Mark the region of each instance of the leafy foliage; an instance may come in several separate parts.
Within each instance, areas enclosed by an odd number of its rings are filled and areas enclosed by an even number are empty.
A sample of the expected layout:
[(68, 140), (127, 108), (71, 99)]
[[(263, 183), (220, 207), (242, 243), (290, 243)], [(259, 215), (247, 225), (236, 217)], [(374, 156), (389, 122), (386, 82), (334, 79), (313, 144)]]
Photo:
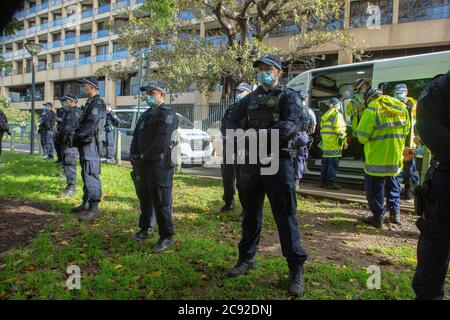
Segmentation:
[[(194, 85), (201, 92), (213, 91), (220, 84), (224, 84), (224, 95), (230, 95), (235, 84), (243, 80), (255, 82), (252, 61), (263, 53), (275, 52), (284, 58), (285, 65), (314, 56), (314, 50), (324, 45), (333, 44), (339, 48), (343, 48), (360, 55), (362, 52), (352, 37), (347, 33), (333, 26), (343, 17), (344, 3), (338, 0), (327, 1), (297, 0), (169, 0), (156, 1), (147, 0), (139, 10), (129, 13), (130, 17), (127, 23), (120, 25), (119, 45), (136, 53), (143, 48), (151, 48), (147, 56), (154, 72), (147, 72), (147, 79), (154, 78), (165, 81), (168, 88), (175, 92), (184, 90)], [(284, 50), (268, 47), (265, 40), (278, 28), (292, 26), (296, 26), (302, 31), (291, 38), (288, 48)], [(205, 32), (200, 25), (199, 21), (211, 22), (216, 20), (219, 28)], [(113, 77), (114, 67), (101, 70)], [(182, 19), (182, 13), (187, 11), (191, 14), (193, 19), (186, 18)]]

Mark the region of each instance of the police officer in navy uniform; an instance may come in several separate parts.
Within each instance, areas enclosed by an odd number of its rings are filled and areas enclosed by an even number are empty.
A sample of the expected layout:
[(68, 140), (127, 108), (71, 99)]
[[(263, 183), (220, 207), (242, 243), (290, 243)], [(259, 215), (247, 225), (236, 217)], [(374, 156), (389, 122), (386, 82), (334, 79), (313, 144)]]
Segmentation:
[(106, 163), (113, 164), (115, 163), (114, 157), (115, 151), (115, 129), (119, 124), (121, 122), (118, 116), (114, 113), (110, 104), (106, 104), (106, 113), (107, 111), (104, 129), (106, 138)]
[(53, 110), (53, 103), (47, 102), (42, 105), (47, 109), (45, 113), (43, 113), (39, 127), (39, 132), (41, 135), (41, 143), (43, 150), (44, 156), (44, 160), (53, 160), (54, 155), (53, 140), (54, 132), (56, 121), (56, 114)]
[(140, 230), (134, 237), (139, 240), (143, 240), (149, 237), (153, 232), (152, 219), (153, 213), (156, 217), (159, 233), (159, 239), (153, 248), (153, 253), (160, 253), (173, 245), (174, 229), (172, 215), (172, 193), (175, 152), (172, 152), (176, 139), (176, 132), (178, 125), (178, 120), (175, 111), (164, 104), (166, 93), (161, 84), (155, 83), (139, 88), (147, 93), (144, 98), (150, 108), (141, 115), (135, 128), (130, 149), (130, 158), (133, 168), (132, 176), (140, 203), (141, 213), (139, 221)]
[(105, 117), (106, 109), (106, 105), (98, 93), (99, 86), (97, 79), (91, 77), (80, 80), (81, 86), (81, 91), (87, 94), (88, 98), (84, 109), (78, 122), (78, 125), (73, 138), (73, 146), (77, 147), (79, 152), (81, 168), (81, 174), (83, 181), (83, 196), (81, 205), (71, 210), (75, 213), (85, 213), (78, 218), (83, 222), (89, 222), (99, 216), (100, 212), (98, 207), (102, 194), (102, 187), (100, 178), (101, 168), (100, 150), (101, 146), (99, 137), (101, 128), (100, 120)]
[[(0, 112), (0, 156), (2, 152), (2, 140), (4, 133), (9, 133), (7, 134), (11, 135), (10, 129), (9, 127), (7, 118), (5, 114), (1, 109)], [(0, 158), (0, 164), (4, 163), (3, 162)]]
[(231, 211), (235, 209), (235, 205), (234, 196), (237, 188), (239, 188), (239, 168), (236, 162), (236, 158), (233, 162), (231, 159), (227, 159), (226, 154), (226, 131), (225, 124), (226, 120), (230, 117), (234, 109), (239, 102), (241, 100), (247, 95), (253, 91), (252, 85), (244, 82), (234, 89), (236, 93), (235, 99), (235, 103), (231, 104), (226, 110), (222, 119), (220, 128), (222, 136), (223, 144), (223, 162), (221, 165), (221, 170), (223, 187), (224, 191), (223, 195), (223, 199), (225, 203), (223, 207), (221, 208), (221, 212)]
[(61, 98), (64, 102), (66, 110), (64, 116), (63, 121), (60, 126), (61, 142), (62, 140), (61, 149), (64, 172), (66, 178), (67, 184), (61, 196), (69, 196), (76, 193), (77, 177), (76, 166), (78, 151), (73, 145), (73, 137), (79, 120), (81, 116), (81, 112), (77, 105), (78, 101), (78, 97), (72, 94), (69, 94)]
[(67, 111), (66, 104), (65, 106), (66, 101), (65, 97), (60, 98), (61, 106), (61, 107), (56, 109), (56, 127), (54, 133), (53, 141), (55, 150), (57, 157), (56, 163), (62, 164), (63, 160), (62, 150), (61, 152), (62, 143), (61, 126), (64, 119), (65, 113)]
[(429, 83), (420, 96), (418, 103), (416, 128), (423, 142), (430, 150), (434, 157), (422, 188), (416, 189), (416, 208), (417, 214), (421, 215), (416, 224), (420, 232), (417, 253), (418, 262), (416, 272), (413, 281), (413, 286), (417, 299), (436, 300), (444, 298), (444, 287), (449, 265), (450, 251), (450, 189), (449, 185), (450, 177), (450, 71), (446, 74), (437, 76)]
[(291, 89), (279, 86), (279, 78), (282, 72), (281, 61), (277, 56), (267, 55), (254, 62), (254, 67), (258, 69), (258, 80), (260, 84), (255, 90), (240, 101), (227, 124), (227, 129), (237, 129), (242, 120), (244, 130), (253, 129), (257, 131), (263, 129), (268, 129), (268, 145), (271, 145), (270, 138), (275, 129), (279, 132), (280, 150), (270, 150), (270, 152), (279, 152), (279, 167), (277, 173), (273, 175), (267, 175), (261, 174), (264, 159), (259, 159), (258, 164), (251, 164), (247, 162), (241, 166), (241, 177), (239, 195), (244, 213), (242, 224), (242, 238), (239, 244), (239, 260), (229, 272), (229, 276), (239, 276), (243, 275), (256, 266), (255, 256), (261, 233), (264, 199), (267, 194), (277, 226), (280, 238), (282, 252), (287, 261), (289, 269), (289, 294), (295, 296), (303, 296), (304, 290), (303, 263), (307, 260), (307, 255), (300, 243), (300, 236), (296, 216), (296, 198), (292, 152), (284, 151), (289, 149), (297, 133), (307, 126), (307, 114), (300, 115), (301, 102), (297, 93)]

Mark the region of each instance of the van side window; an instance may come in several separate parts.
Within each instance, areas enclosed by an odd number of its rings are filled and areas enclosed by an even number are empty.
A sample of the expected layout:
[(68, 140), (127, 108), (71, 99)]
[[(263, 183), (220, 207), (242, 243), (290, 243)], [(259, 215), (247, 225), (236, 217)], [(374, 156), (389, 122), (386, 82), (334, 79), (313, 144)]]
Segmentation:
[(131, 111), (124, 111), (122, 112), (116, 112), (117, 115), (123, 122), (120, 123), (118, 127), (120, 128), (127, 129), (131, 129), (132, 125), (132, 122), (135, 112)]
[(421, 92), (429, 81), (433, 79), (430, 78), (428, 79), (422, 79), (412, 80), (400, 81), (390, 82), (380, 83), (379, 88), (383, 90), (384, 94), (391, 96), (393, 96), (393, 92), (394, 88), (397, 84), (406, 84), (408, 88), (408, 96), (413, 98), (417, 100), (419, 97)]

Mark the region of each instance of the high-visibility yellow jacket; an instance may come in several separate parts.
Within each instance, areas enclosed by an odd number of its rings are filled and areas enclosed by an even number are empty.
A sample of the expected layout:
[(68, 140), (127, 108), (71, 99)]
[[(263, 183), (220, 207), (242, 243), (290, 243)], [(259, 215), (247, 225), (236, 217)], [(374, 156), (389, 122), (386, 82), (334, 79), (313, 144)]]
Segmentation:
[(374, 176), (397, 176), (402, 170), (403, 151), (405, 146), (405, 140), (411, 127), (411, 124), (406, 106), (400, 101), (387, 95), (383, 95), (371, 101), (363, 113), (361, 120), (357, 128), (357, 135), (359, 142), (365, 145), (365, 170), (366, 174)]
[(359, 99), (353, 98), (348, 104), (346, 108), (346, 113), (350, 118), (352, 129), (353, 135), (356, 136), (356, 130), (360, 119), (364, 110), (365, 105), (358, 100)]
[(324, 158), (331, 158), (342, 157), (342, 151), (346, 134), (346, 124), (344, 118), (342, 114), (339, 110), (339, 106), (334, 106), (324, 114), (321, 118), (321, 126), (320, 130), (322, 141), (322, 149)]
[(416, 123), (416, 116), (417, 102), (414, 98), (408, 97), (406, 99), (409, 103), (410, 101), (411, 108), (412, 109), (406, 108), (409, 109), (409, 112), (411, 123), (410, 133), (408, 134), (406, 142), (406, 146), (413, 148), (416, 147), (414, 140), (415, 135), (414, 132), (414, 127)]

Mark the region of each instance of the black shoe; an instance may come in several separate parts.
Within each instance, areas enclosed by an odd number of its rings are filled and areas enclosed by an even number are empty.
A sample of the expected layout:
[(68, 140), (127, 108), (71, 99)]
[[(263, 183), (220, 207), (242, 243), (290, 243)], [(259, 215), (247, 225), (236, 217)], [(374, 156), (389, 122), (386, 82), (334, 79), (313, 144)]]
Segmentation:
[(412, 192), (406, 192), (402, 194), (401, 197), (402, 200), (413, 200), (414, 198), (414, 196)]
[(341, 186), (334, 183), (327, 185), (326, 189), (327, 187), (327, 189), (336, 190), (341, 190), (342, 188)]
[(96, 218), (100, 215), (100, 211), (97, 209), (89, 209), (86, 214), (80, 216), (79, 219), (80, 222), (90, 222)]
[(400, 211), (396, 211), (394, 212), (390, 212), (390, 222), (394, 224), (401, 224), (400, 221)]
[(173, 239), (169, 238), (165, 238), (163, 239), (159, 239), (157, 243), (153, 246), (152, 251), (155, 253), (161, 253), (163, 252), (173, 245), (174, 243)]
[(71, 209), (71, 212), (74, 213), (80, 213), (88, 211), (89, 207), (89, 204), (88, 203), (84, 203), (79, 206)]
[(232, 201), (230, 202), (225, 204), (220, 210), (222, 212), (233, 211), (235, 209), (235, 205), (234, 201)]
[(255, 268), (256, 266), (256, 259), (255, 257), (251, 259), (242, 260), (238, 260), (238, 261), (232, 268), (229, 272), (228, 274), (230, 277), (234, 277), (241, 276), (247, 274), (248, 271)]
[(362, 220), (363, 223), (370, 225), (376, 228), (382, 229), (383, 227), (383, 223), (384, 217), (376, 217), (372, 215), (368, 215), (370, 216), (363, 217)]
[(67, 197), (72, 195), (76, 193), (77, 192), (76, 188), (70, 187), (66, 187), (62, 193), (62, 196)]
[(149, 228), (150, 229), (141, 229), (135, 234), (134, 239), (138, 241), (142, 241), (147, 239), (153, 236), (154, 232), (153, 229)]
[(304, 294), (305, 288), (304, 273), (304, 269), (302, 265), (298, 270), (289, 272), (289, 283), (288, 294), (291, 296), (302, 297)]
[(328, 186), (324, 183), (321, 183), (320, 186), (320, 188), (325, 188)]

